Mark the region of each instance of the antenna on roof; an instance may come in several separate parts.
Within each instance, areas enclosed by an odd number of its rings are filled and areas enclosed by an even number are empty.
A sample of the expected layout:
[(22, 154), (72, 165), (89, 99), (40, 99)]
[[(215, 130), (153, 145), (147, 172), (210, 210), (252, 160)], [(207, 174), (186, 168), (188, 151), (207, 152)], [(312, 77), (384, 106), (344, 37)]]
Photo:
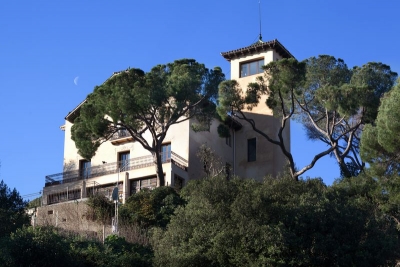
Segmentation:
[(260, 1), (262, 0), (259, 0), (259, 25), (260, 29), (259, 36), (259, 41), (262, 42), (262, 35), (261, 31), (262, 33), (261, 26), (261, 8)]

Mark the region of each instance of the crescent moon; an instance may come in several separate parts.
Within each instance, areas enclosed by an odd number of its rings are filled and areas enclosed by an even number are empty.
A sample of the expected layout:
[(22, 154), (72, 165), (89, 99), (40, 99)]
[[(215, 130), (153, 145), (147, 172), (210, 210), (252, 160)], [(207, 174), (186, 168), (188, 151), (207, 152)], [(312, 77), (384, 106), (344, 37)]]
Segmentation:
[(78, 76), (74, 78), (74, 84), (77, 85), (78, 85), (78, 82), (79, 76)]

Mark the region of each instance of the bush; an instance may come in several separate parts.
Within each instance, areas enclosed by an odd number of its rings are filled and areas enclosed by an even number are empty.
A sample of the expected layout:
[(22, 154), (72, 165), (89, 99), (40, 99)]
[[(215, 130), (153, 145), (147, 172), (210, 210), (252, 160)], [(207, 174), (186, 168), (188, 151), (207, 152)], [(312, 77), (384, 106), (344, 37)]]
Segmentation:
[(125, 205), (121, 206), (120, 213), (121, 219), (126, 223), (137, 223), (144, 227), (153, 227), (151, 226), (165, 227), (169, 222), (177, 207), (184, 204), (183, 200), (175, 190), (175, 188), (164, 186), (156, 188), (153, 190), (143, 190), (129, 197)]
[(89, 240), (78, 237), (73, 237), (59, 233), (56, 228), (48, 227), (23, 227), (25, 228), (19, 229), (8, 238), (4, 238), (0, 240), (0, 244), (2, 248), (0, 251), (0, 265), (5, 267), (12, 266), (75, 266), (79, 267), (118, 266), (152, 266), (152, 261), (153, 253), (150, 248), (139, 245), (126, 242), (125, 239), (117, 236), (109, 236), (104, 245), (97, 241)]
[(29, 225), (29, 217), (25, 211), (26, 205), (27, 207), (27, 202), (23, 200), (19, 193), (16, 189), (11, 190), (2, 180), (0, 183), (0, 238), (8, 235), (24, 225)]
[(24, 227), (17, 230), (7, 239), (3, 239), (4, 244), (3, 249), (5, 249), (2, 254), (4, 266), (80, 266), (74, 255), (70, 253), (68, 241), (61, 236), (57, 234), (56, 229), (48, 227), (35, 227), (37, 228), (29, 227)]
[(152, 239), (155, 258), (155, 266), (375, 266), (393, 264), (399, 247), (397, 231), (392, 223), (376, 208), (376, 204), (368, 198), (353, 194), (353, 190), (339, 186), (326, 187), (320, 179), (311, 179), (296, 181), (290, 178), (267, 179), (262, 183), (251, 180), (239, 180), (227, 181), (222, 177), (217, 179), (210, 179), (191, 182), (182, 190), (182, 195), (188, 202), (186, 206), (179, 207), (165, 230), (160, 228), (155, 230)]

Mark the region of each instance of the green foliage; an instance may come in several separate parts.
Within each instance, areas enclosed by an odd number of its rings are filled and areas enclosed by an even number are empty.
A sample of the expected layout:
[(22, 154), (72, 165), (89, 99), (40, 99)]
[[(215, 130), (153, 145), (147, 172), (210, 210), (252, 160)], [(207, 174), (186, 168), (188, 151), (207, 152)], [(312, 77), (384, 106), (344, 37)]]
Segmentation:
[(91, 266), (95, 267), (102, 266), (151, 266), (153, 254), (150, 248), (126, 242), (123, 238), (116, 236), (109, 236), (106, 240), (104, 245), (98, 242), (70, 236), (62, 234), (55, 228), (49, 227), (24, 227), (19, 229), (8, 238), (3, 238), (0, 242), (2, 249), (0, 252), (0, 258), (1, 266), (45, 266), (72, 266), (87, 267)]
[(220, 124), (217, 129), (217, 131), (220, 137), (225, 138), (229, 137), (231, 136), (229, 127), (223, 124)]
[[(292, 58), (290, 59), (283, 59), (276, 62), (272, 62), (263, 67), (265, 71), (265, 78), (261, 76), (257, 78), (257, 82), (249, 84), (246, 90), (242, 91), (242, 90), (236, 80), (231, 80), (222, 82), (219, 87), (219, 105), (217, 109), (219, 116), (224, 119), (229, 114), (236, 111), (240, 113), (244, 110), (250, 110), (259, 104), (259, 101), (263, 95), (269, 95), (268, 99), (266, 103), (270, 108), (274, 110), (274, 114), (278, 116), (284, 113), (289, 113), (293, 110), (291, 98), (298, 92), (293, 90), (298, 87), (304, 80), (305, 72), (305, 64)], [(282, 101), (287, 105), (282, 106), (280, 101)]]
[(389, 66), (382, 63), (370, 62), (360, 67), (354, 67), (352, 71), (353, 73), (351, 80), (351, 84), (355, 84), (364, 87), (368, 88), (370, 93), (364, 92), (364, 97), (365, 101), (364, 106), (368, 107), (365, 112), (364, 119), (364, 123), (373, 123), (376, 119), (381, 98), (391, 89), (395, 82), (397, 77), (397, 73), (391, 71), (390, 66)]
[(42, 197), (38, 197), (34, 199), (28, 203), (27, 208), (36, 208), (41, 206), (42, 201)]
[(2, 180), (0, 183), (0, 238), (8, 235), (12, 232), (21, 227), (29, 224), (29, 218), (25, 210), (27, 202), (23, 200), (19, 193), (15, 188), (12, 191)]
[[(265, 66), (264, 65), (265, 77), (267, 80), (269, 76), (268, 85), (264, 78), (260, 79), (262, 87), (266, 88), (266, 93), (268, 93), (268, 97), (266, 102), (267, 106), (272, 109), (275, 116), (286, 116), (292, 112), (294, 112), (294, 104), (293, 100), (302, 92), (298, 88), (304, 84), (306, 67), (305, 62), (299, 62), (292, 58), (290, 59), (283, 59), (277, 62), (272, 62)], [(249, 87), (254, 86), (253, 84), (249, 84)]]
[(398, 119), (400, 115), (400, 86), (398, 83), (392, 90), (383, 97), (377, 116), (375, 125), (369, 124), (365, 126), (361, 140), (361, 156), (370, 166), (368, 172), (380, 186), (382, 192), (384, 192), (381, 199), (380, 204), (381, 209), (392, 219), (397, 223), (397, 226), (400, 230), (400, 212), (399, 208), (400, 202), (400, 155), (399, 136), (400, 124)]
[(115, 204), (103, 195), (99, 194), (95, 194), (95, 195), (90, 196), (88, 200), (87, 199), (86, 204), (90, 207), (88, 217), (91, 218), (95, 221), (101, 222), (102, 224), (106, 224), (110, 222), (112, 217), (114, 216), (115, 208)]
[(72, 250), (80, 257), (80, 261), (83, 262), (84, 266), (102, 266), (107, 267), (132, 266), (152, 266), (152, 253), (151, 249), (138, 245), (126, 242), (124, 238), (119, 237), (115, 235), (112, 235), (107, 237), (104, 244), (93, 242), (77, 242), (75, 241), (71, 243)]
[(138, 223), (144, 227), (149, 227), (153, 226), (162, 227), (166, 227), (175, 211), (177, 207), (184, 204), (184, 202), (177, 192), (171, 187), (158, 187), (153, 190), (144, 190), (132, 195), (120, 209), (119, 213), (123, 221), (130, 223)]
[(317, 58), (313, 57), (307, 60), (307, 78), (303, 94), (305, 98), (300, 103), (301, 111), (298, 117), (304, 125), (311, 140), (321, 141), (327, 145), (334, 148), (333, 153), (344, 177), (350, 177), (359, 173), (363, 170), (365, 164), (361, 161), (359, 153), (359, 142), (364, 124), (375, 120), (380, 99), (384, 93), (389, 91), (398, 74), (391, 71), (389, 66), (379, 63), (370, 62), (360, 67), (356, 67), (352, 70), (348, 69), (343, 60), (328, 56), (320, 56)]
[(315, 179), (295, 181), (287, 178), (277, 179), (266, 179), (263, 184), (250, 180), (240, 180), (228, 181), (221, 178), (190, 182), (182, 191), (182, 195), (188, 202), (186, 206), (179, 207), (167, 228), (154, 230), (153, 245), (155, 256), (155, 266), (377, 266), (394, 264), (399, 246), (397, 232), (393, 225), (377, 208), (377, 204), (372, 197), (377, 187), (366, 182), (362, 183), (347, 180), (332, 187), (325, 186), (321, 180)]
[[(273, 144), (279, 146), (283, 154), (287, 157), (290, 167), (292, 177), (297, 180), (300, 174), (307, 170), (302, 170), (299, 172), (295, 171), (295, 165), (292, 154), (286, 149), (285, 138), (283, 138), (283, 133), (287, 124), (294, 114), (294, 109), (296, 102), (296, 97), (298, 94), (298, 88), (303, 82), (305, 78), (305, 63), (292, 59), (284, 59), (270, 63), (263, 67), (265, 71), (265, 77), (258, 76), (256, 82), (248, 84), (247, 89), (242, 89), (237, 81), (231, 80), (222, 82), (219, 87), (219, 104), (216, 110), (223, 121), (230, 115), (237, 119), (247, 121), (256, 132)], [(268, 131), (263, 131), (263, 125), (259, 125), (248, 115), (247, 111), (252, 109), (258, 105), (263, 103), (259, 103), (262, 96), (268, 96), (265, 104), (272, 109), (275, 116), (281, 118), (279, 125), (276, 129), (268, 128)], [(218, 129), (221, 137), (224, 133), (224, 128)]]
[(61, 236), (57, 234), (56, 230), (52, 228), (44, 228), (22, 227), (24, 228), (17, 229), (15, 233), (12, 233), (9, 239), (3, 241), (4, 243), (3, 250), (0, 255), (0, 260), (3, 259), (3, 266), (81, 266), (72, 253), (70, 253), (68, 246), (68, 242)]
[[(106, 238), (105, 242), (105, 246), (115, 255), (117, 262), (114, 266), (150, 266), (152, 258), (152, 250), (149, 248), (127, 242), (124, 238), (116, 235), (111, 235)], [(120, 262), (120, 264), (117, 263)]]
[(225, 120), (229, 114), (231, 114), (235, 110), (243, 110), (245, 102), (241, 94), (241, 89), (237, 81), (233, 80), (227, 80), (219, 83), (219, 94), (217, 110), (218, 114), (222, 120)]
[(400, 86), (398, 83), (391, 91), (384, 96), (380, 105), (376, 121), (376, 126), (372, 125), (373, 124), (366, 125), (361, 141), (361, 155), (363, 159), (371, 165), (371, 171), (378, 177), (396, 175), (400, 175), (400, 139), (399, 135), (400, 129), (400, 123), (398, 118), (400, 117)]
[[(283, 59), (264, 66), (264, 77), (257, 77), (256, 82), (249, 83), (247, 87), (242, 89), (236, 81), (224, 81), (219, 88), (220, 99), (217, 110), (222, 119), (231, 114), (239, 119), (247, 121), (254, 130), (270, 142), (279, 146), (289, 162), (291, 174), (296, 180), (302, 174), (313, 167), (320, 158), (330, 154), (336, 158), (343, 177), (350, 177), (358, 174), (364, 169), (365, 163), (361, 160), (359, 152), (359, 142), (364, 125), (375, 121), (380, 98), (393, 86), (397, 73), (391, 71), (390, 67), (381, 63), (370, 62), (360, 67), (356, 67), (350, 70), (343, 60), (327, 55), (322, 55), (318, 57), (312, 57), (302, 62), (292, 59)], [(291, 153), (285, 149), (281, 134), (289, 119), (295, 119), (303, 125), (310, 140), (321, 142), (327, 145), (327, 149), (315, 155), (310, 164), (296, 171), (294, 167), (295, 162)], [(259, 103), (262, 96), (267, 96), (266, 105), (273, 110), (274, 116), (281, 118), (281, 127), (268, 134), (261, 130), (263, 125), (259, 125), (245, 112), (263, 103)]]
[[(196, 117), (198, 124), (194, 127), (198, 130), (208, 129), (214, 114), (218, 85), (225, 78), (220, 68), (210, 69), (192, 59), (182, 59), (163, 65), (156, 66), (146, 73), (139, 69), (129, 69), (116, 74), (100, 86), (95, 87), (94, 91), (88, 97), (80, 109), (80, 115), (74, 122), (71, 132), (80, 155), (87, 159), (92, 158), (101, 144), (122, 128), (127, 130), (131, 136), (153, 155), (157, 164), (157, 175), (160, 180), (160, 184), (164, 186), (164, 179), (160, 151), (162, 143), (170, 126)], [(150, 133), (151, 141), (145, 138), (144, 133)]]

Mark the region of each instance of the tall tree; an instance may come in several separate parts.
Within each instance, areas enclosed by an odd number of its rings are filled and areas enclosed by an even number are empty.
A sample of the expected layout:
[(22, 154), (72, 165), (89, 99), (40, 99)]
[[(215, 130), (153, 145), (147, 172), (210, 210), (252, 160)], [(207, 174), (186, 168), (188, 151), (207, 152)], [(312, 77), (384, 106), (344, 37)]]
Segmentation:
[[(256, 83), (250, 83), (244, 93), (236, 81), (226, 81), (220, 85), (220, 104), (217, 110), (221, 116), (232, 113), (238, 118), (247, 121), (255, 131), (272, 143), (279, 146), (288, 160), (292, 177), (297, 180), (300, 175), (312, 168), (320, 158), (330, 154), (334, 156), (340, 167), (343, 176), (349, 177), (357, 174), (365, 167), (359, 156), (359, 142), (364, 124), (375, 120), (379, 101), (383, 93), (389, 91), (395, 80), (397, 74), (391, 71), (389, 66), (379, 63), (369, 63), (359, 68), (349, 69), (343, 60), (325, 55), (299, 62), (294, 59), (283, 59), (264, 66), (264, 77), (258, 77)], [(286, 148), (283, 136), (283, 131), (290, 119), (295, 119), (303, 124), (309, 139), (322, 142), (327, 145), (326, 149), (314, 156), (310, 163), (300, 169), (296, 169), (292, 154)], [(268, 96), (265, 104), (273, 110), (273, 114), (281, 119), (281, 124), (277, 132), (269, 135), (261, 130), (261, 125), (257, 125), (252, 119), (246, 116), (246, 110), (250, 110), (259, 103), (263, 94)]]
[(92, 158), (101, 144), (111, 138), (113, 134), (122, 128), (127, 130), (131, 136), (153, 155), (156, 166), (156, 173), (159, 180), (159, 185), (163, 186), (165, 182), (160, 151), (163, 142), (170, 127), (181, 122), (196, 118), (199, 124), (193, 125), (196, 130), (201, 130), (209, 126), (215, 111), (214, 103), (218, 92), (218, 84), (224, 80), (224, 75), (219, 67), (209, 70), (208, 68), (192, 59), (182, 59), (163, 65), (156, 66), (146, 73), (139, 69), (129, 69), (113, 76), (102, 85), (95, 87), (94, 92), (89, 95), (81, 108), (80, 116), (76, 119), (72, 128), (72, 137), (78, 149), (79, 154), (87, 159)]
[(27, 207), (27, 202), (23, 200), (19, 193), (15, 188), (12, 191), (1, 179), (0, 186), (0, 238), (9, 234), (24, 225), (29, 225), (29, 217), (25, 211), (26, 205)]
[(381, 63), (370, 63), (349, 70), (343, 60), (328, 56), (320, 56), (317, 58), (313, 57), (307, 60), (307, 77), (303, 95), (298, 104), (300, 111), (298, 117), (305, 127), (308, 137), (312, 140), (321, 142), (335, 149), (331, 152), (339, 164), (342, 176), (347, 177), (357, 175), (366, 166), (359, 156), (359, 143), (363, 127), (367, 123), (375, 121), (380, 99), (384, 93), (389, 91), (398, 75), (391, 71), (389, 66)]
[(398, 176), (400, 175), (400, 120), (400, 84), (398, 83), (390, 92), (386, 94), (382, 100), (377, 117), (375, 125), (371, 124), (366, 125), (361, 140), (361, 155), (363, 159), (371, 165), (372, 174), (376, 177), (389, 177), (393, 175)]

